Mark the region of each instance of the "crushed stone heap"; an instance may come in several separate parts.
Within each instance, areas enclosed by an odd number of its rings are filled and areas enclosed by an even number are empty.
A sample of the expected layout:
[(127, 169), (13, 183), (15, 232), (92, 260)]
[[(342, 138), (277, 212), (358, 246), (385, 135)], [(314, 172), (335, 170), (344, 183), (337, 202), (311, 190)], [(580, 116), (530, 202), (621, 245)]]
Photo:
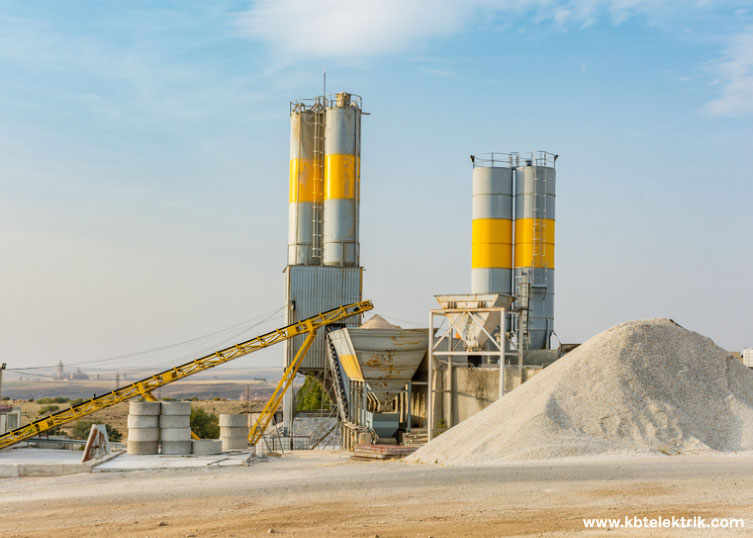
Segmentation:
[(599, 334), (490, 406), (439, 436), (413, 454), (407, 461), (455, 465), (484, 464), (509, 460), (540, 459), (601, 454), (665, 454), (744, 451), (753, 449), (753, 372), (708, 338), (685, 329), (668, 318), (624, 322)]

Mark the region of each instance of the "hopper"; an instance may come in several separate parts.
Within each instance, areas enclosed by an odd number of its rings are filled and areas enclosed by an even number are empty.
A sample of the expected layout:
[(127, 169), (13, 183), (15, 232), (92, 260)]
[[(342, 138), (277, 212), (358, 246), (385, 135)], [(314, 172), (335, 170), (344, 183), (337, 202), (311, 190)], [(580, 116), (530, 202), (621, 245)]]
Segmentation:
[(367, 389), (379, 404), (379, 411), (386, 410), (395, 398), (412, 378), (427, 351), (428, 345), (428, 331), (423, 329), (379, 328), (344, 328), (329, 333), (329, 337), (336, 350), (344, 370), (349, 379), (366, 383)]
[(449, 312), (445, 314), (454, 331), (458, 333), (468, 349), (479, 349), (488, 341), (487, 333), (492, 334), (495, 328), (499, 326), (500, 320), (499, 312), (474, 312), (472, 316), (467, 310), (497, 307), (508, 309), (514, 300), (514, 297), (495, 293), (488, 293), (484, 294), (465, 294), (439, 295), (435, 296), (442, 310), (458, 310), (454, 312)]

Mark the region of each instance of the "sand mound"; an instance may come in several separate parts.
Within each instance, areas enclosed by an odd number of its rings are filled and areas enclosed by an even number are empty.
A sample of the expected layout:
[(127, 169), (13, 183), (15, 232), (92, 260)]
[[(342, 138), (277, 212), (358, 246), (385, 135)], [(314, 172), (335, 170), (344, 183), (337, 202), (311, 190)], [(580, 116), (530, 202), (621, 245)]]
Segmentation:
[(540, 459), (598, 454), (639, 453), (665, 454), (753, 450), (753, 373), (708, 338), (685, 329), (667, 318), (622, 323), (597, 335), (581, 346), (490, 406), (436, 438), (411, 456), (409, 461), (457, 465), (519, 459)]
[(392, 324), (385, 319), (381, 316), (377, 315), (373, 315), (370, 319), (361, 325), (360, 328), (369, 329), (396, 329), (401, 328), (397, 325)]

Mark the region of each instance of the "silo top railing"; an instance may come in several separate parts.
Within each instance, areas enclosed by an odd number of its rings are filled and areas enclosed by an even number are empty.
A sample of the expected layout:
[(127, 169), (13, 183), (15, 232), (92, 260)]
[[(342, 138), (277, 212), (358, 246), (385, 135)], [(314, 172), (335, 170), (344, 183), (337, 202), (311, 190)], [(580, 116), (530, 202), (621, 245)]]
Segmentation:
[(474, 168), (477, 167), (505, 167), (514, 168), (519, 165), (518, 153), (489, 152), (470, 156)]
[(521, 166), (544, 166), (554, 168), (558, 155), (544, 151), (539, 150), (524, 153), (512, 152), (508, 153), (504, 152), (492, 152), (475, 155), (470, 156), (474, 168), (477, 167), (502, 167), (517, 168)]

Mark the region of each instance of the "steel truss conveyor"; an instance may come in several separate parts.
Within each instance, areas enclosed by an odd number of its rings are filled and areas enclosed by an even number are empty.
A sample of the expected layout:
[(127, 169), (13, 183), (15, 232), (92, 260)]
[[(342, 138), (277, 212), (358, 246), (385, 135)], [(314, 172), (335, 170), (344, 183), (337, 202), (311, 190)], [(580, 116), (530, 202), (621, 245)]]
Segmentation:
[(114, 405), (139, 396), (151, 401), (155, 399), (151, 394), (154, 390), (166, 385), (297, 336), (306, 336), (303, 344), (286, 370), (256, 423), (251, 429), (248, 442), (253, 445), (261, 438), (284, 395), (291, 385), (302, 361), (316, 336), (318, 329), (333, 323), (337, 323), (351, 316), (363, 313), (373, 308), (371, 301), (361, 301), (326, 311), (288, 326), (281, 328), (172, 368), (119, 388), (113, 391), (37, 420), (0, 436), (0, 450), (61, 425), (77, 420)]

